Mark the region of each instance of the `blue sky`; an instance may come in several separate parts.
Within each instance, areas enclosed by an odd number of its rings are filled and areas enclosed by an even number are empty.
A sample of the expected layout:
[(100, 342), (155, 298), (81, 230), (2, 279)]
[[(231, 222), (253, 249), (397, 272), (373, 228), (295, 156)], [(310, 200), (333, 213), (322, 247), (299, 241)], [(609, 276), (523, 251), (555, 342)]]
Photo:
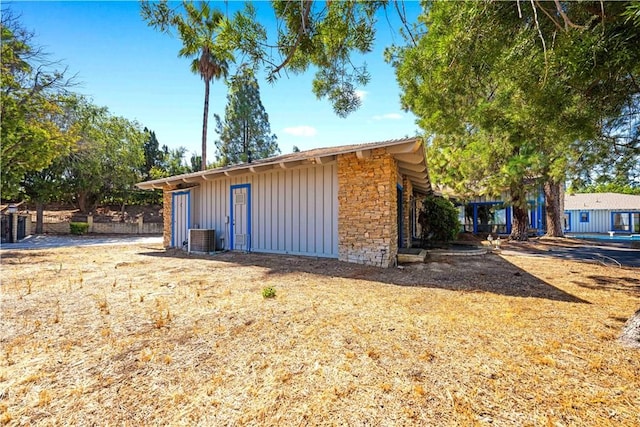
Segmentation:
[[(77, 73), (80, 84), (75, 90), (91, 97), (95, 104), (108, 107), (112, 113), (133, 120), (155, 131), (160, 143), (173, 148), (183, 146), (191, 153), (200, 153), (204, 86), (200, 78), (189, 71), (189, 60), (176, 56), (181, 44), (178, 39), (160, 33), (147, 26), (140, 16), (139, 3), (132, 1), (91, 2), (14, 2), (2, 2), (21, 17), (22, 26), (36, 33), (35, 42), (68, 67), (71, 74)], [(294, 144), (302, 150), (353, 143), (360, 143), (412, 136), (418, 132), (414, 116), (401, 110), (399, 100), (400, 93), (392, 67), (383, 61), (383, 49), (394, 41), (401, 43), (401, 37), (393, 32), (385, 15), (380, 15), (375, 50), (363, 58), (367, 62), (372, 78), (370, 83), (362, 89), (362, 108), (343, 119), (334, 114), (329, 101), (316, 99), (311, 89), (312, 69), (303, 75), (285, 75), (272, 85), (261, 79), (261, 99), (270, 119), (272, 132), (278, 136), (278, 143), (283, 153), (291, 152)], [(226, 100), (226, 85), (221, 81), (215, 81), (211, 89), (208, 143), (208, 160), (214, 160), (216, 134), (213, 123), (213, 112), (223, 116)], [(255, 2), (260, 18), (273, 23), (271, 7), (265, 2)], [(223, 10), (241, 7), (241, 2), (210, 2)], [(414, 17), (419, 11), (419, 3), (407, 2), (408, 13)], [(397, 29), (398, 23), (395, 13), (390, 10), (389, 19)]]

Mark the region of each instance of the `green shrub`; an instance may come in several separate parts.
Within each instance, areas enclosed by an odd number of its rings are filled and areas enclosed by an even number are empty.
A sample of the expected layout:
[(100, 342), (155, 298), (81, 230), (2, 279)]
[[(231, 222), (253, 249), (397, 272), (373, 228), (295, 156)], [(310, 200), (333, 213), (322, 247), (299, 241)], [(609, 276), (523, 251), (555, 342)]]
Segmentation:
[(427, 241), (447, 242), (456, 239), (460, 229), (460, 223), (458, 219), (458, 211), (451, 201), (442, 197), (434, 196), (427, 196), (424, 200), (423, 206), (420, 212), (418, 221), (422, 227), (422, 236), (423, 243)]
[(274, 288), (272, 287), (265, 287), (264, 289), (263, 287), (262, 294), (263, 298), (275, 298), (276, 294), (276, 292)]
[(71, 222), (70, 225), (70, 233), (76, 235), (82, 235), (87, 233), (89, 228), (89, 224), (84, 222)]

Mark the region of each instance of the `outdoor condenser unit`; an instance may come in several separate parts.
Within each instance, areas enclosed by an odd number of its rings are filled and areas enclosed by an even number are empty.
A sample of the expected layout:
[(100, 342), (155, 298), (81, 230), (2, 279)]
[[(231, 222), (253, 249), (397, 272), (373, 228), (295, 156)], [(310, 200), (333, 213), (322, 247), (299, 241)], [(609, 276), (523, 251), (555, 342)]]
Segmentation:
[(188, 252), (204, 252), (206, 253), (215, 251), (216, 242), (215, 231), (214, 229), (189, 229)]

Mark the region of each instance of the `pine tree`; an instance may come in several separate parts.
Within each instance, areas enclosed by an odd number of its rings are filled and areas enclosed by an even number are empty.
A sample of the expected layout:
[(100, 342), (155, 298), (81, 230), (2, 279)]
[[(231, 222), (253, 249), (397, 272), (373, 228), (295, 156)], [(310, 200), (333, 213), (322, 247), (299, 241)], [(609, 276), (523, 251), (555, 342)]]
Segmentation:
[(221, 166), (240, 163), (273, 156), (280, 153), (276, 135), (271, 133), (268, 117), (260, 98), (259, 85), (251, 68), (243, 67), (230, 81), (224, 120), (223, 122), (219, 116), (215, 114), (216, 124), (216, 132), (220, 135), (220, 139), (216, 141), (218, 152), (218, 161)]

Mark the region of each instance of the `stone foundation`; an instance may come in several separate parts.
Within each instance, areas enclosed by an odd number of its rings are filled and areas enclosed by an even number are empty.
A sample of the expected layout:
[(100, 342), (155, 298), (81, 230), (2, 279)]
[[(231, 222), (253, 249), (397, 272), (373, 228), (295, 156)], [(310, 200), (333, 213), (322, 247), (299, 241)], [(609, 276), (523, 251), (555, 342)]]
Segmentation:
[(372, 151), (368, 157), (359, 159), (354, 152), (338, 156), (338, 224), (339, 260), (344, 261), (384, 267), (395, 266), (398, 249), (397, 210), (397, 165), (392, 156), (383, 149), (377, 149)]
[(163, 227), (163, 246), (168, 249), (171, 245), (171, 228), (173, 219), (172, 214), (172, 193), (173, 187), (165, 187), (163, 190), (163, 220), (164, 218)]

